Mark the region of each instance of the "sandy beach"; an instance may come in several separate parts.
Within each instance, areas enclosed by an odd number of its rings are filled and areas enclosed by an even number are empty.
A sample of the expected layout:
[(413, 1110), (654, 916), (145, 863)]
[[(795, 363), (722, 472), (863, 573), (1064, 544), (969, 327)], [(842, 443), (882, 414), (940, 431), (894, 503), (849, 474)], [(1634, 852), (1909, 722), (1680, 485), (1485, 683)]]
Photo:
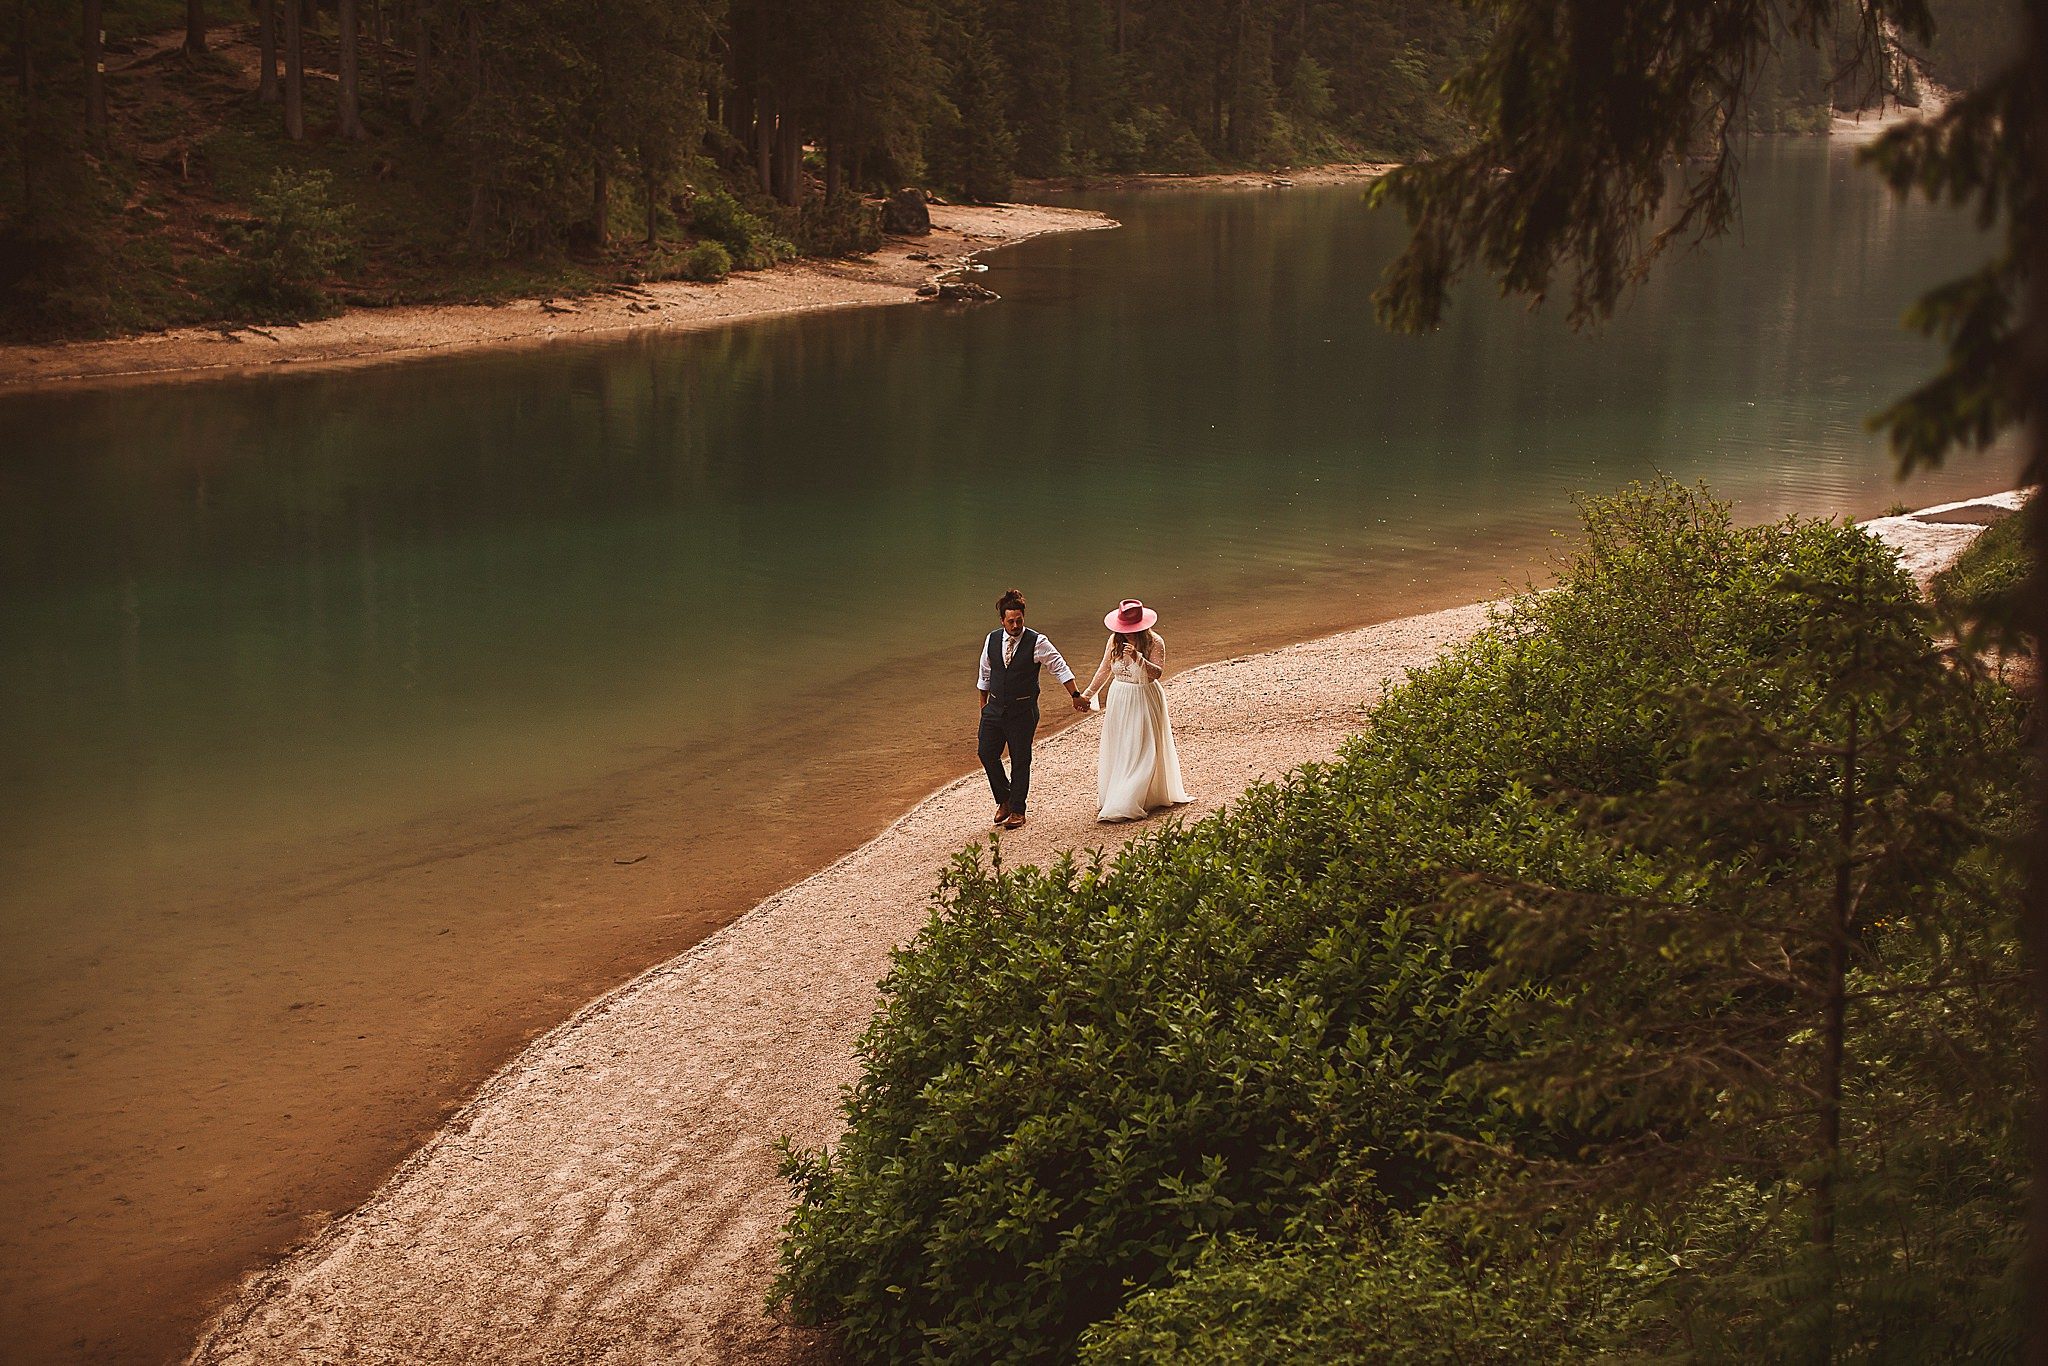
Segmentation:
[(932, 205), (933, 231), (926, 237), (887, 237), (882, 248), (866, 258), (800, 260), (763, 271), (736, 273), (718, 285), (670, 281), (618, 287), (583, 296), (520, 300), (504, 304), (423, 305), (350, 310), (335, 317), (294, 326), (192, 327), (97, 342), (0, 346), (0, 395), (33, 389), (183, 381), (381, 364), (455, 351), (609, 340), (631, 333), (697, 331), (757, 319), (844, 307), (922, 302), (917, 288), (956, 269), (974, 254), (1048, 233), (1114, 228), (1114, 220), (1086, 210), (1033, 205)]
[[(33, 390), (194, 381), (296, 371), (348, 369), (462, 351), (610, 340), (636, 333), (698, 331), (747, 321), (844, 307), (935, 302), (916, 293), (921, 285), (951, 277), (975, 255), (1049, 233), (1115, 228), (1115, 220), (1087, 209), (1004, 202), (990, 205), (931, 205), (932, 231), (927, 237), (886, 237), (882, 249), (866, 257), (798, 260), (763, 271), (736, 273), (717, 285), (670, 281), (611, 287), (584, 295), (521, 299), (501, 304), (439, 304), (350, 309), (333, 318), (293, 325), (188, 327), (100, 341), (0, 345), (0, 395)], [(1019, 182), (1019, 191), (1137, 188), (1280, 189), (1371, 180), (1393, 168), (1394, 163), (1341, 163), (1273, 172), (1246, 171), (1184, 176), (1156, 174)]]
[[(773, 1320), (762, 1309), (788, 1196), (775, 1171), (778, 1138), (813, 1147), (836, 1136), (839, 1090), (855, 1078), (852, 1044), (872, 1012), (889, 953), (923, 923), (936, 870), (961, 848), (982, 839), (988, 799), (978, 773), (944, 786), (861, 849), (765, 902), (718, 934), (582, 1009), (507, 1065), (367, 1202), (275, 1268), (250, 1278), (201, 1338), (191, 1361), (524, 1362), (809, 1361), (830, 1359), (821, 1335)], [(1199, 666), (1167, 684), (1194, 803), (1179, 814), (1191, 818), (1224, 805), (1248, 784), (1333, 753), (1387, 683), (1485, 625), (1491, 606), (1483, 603), (1375, 625), (1278, 650)], [(1004, 840), (1007, 861), (1044, 861), (1065, 848), (1115, 847), (1172, 817), (1105, 827), (1093, 821), (1094, 718), (1054, 735), (1038, 752), (1031, 827)], [(2020, 501), (2008, 493), (1870, 523), (1922, 581)]]
[(1017, 187), (1025, 192), (1196, 188), (1201, 189), (1259, 189), (1282, 190), (1299, 186), (1316, 186), (1371, 181), (1398, 167), (1398, 162), (1342, 162), (1267, 171), (1249, 170), (1179, 175), (1162, 173), (1110, 174), (1062, 177), (1017, 182)]

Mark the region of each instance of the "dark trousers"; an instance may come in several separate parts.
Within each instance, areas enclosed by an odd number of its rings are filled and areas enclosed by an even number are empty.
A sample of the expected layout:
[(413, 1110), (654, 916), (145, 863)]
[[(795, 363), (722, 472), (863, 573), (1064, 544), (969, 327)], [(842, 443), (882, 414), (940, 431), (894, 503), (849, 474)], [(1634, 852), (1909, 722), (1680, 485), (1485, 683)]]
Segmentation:
[[(995, 802), (1013, 813), (1024, 813), (1029, 786), (1033, 736), (1039, 720), (1038, 702), (1035, 698), (1008, 704), (992, 701), (982, 707), (978, 739), (978, 748)], [(1011, 760), (1011, 772), (1006, 774), (1001, 762), (1006, 746)]]

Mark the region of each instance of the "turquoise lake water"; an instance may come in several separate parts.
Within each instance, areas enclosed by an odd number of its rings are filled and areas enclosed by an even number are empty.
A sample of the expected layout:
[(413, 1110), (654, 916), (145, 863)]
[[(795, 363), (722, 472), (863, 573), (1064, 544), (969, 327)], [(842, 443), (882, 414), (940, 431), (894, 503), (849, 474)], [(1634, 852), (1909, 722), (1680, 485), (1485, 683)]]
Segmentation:
[[(420, 362), (386, 369), (0, 399), (0, 1047), (0, 1276), (24, 1340), (59, 1342), (59, 1322), (135, 1320), (91, 1343), (113, 1360), (195, 1313), (123, 1289), (174, 1264), (206, 1219), (256, 1231), (215, 1259), (239, 1265), (290, 1235), (296, 1202), (346, 1197), (435, 1111), (404, 1099), (469, 1084), (523, 1034), (678, 940), (658, 924), (738, 853), (790, 870), (872, 832), (933, 780), (974, 767), (971, 723), (953, 724), (998, 591), (1025, 587), (1036, 623), (1092, 663), (1101, 611), (1128, 595), (1154, 603), (1184, 663), (1489, 594), (1537, 574), (1575, 524), (1571, 496), (1661, 474), (1710, 483), (1748, 521), (1795, 513), (1862, 516), (2006, 487), (2009, 469), (1977, 460), (1899, 488), (1865, 417), (1929, 369), (1934, 350), (1895, 325), (1916, 290), (1969, 263), (1976, 239), (1954, 216), (1891, 199), (1838, 148), (1782, 143), (1753, 151), (1737, 237), (1667, 263), (1597, 336), (1470, 288), (1435, 335), (1396, 338), (1375, 326), (1368, 298), (1403, 229), (1351, 187), (1081, 195), (1124, 228), (1042, 239), (989, 258), (998, 306), (870, 309), (685, 335)], [(631, 848), (673, 852), (671, 880), (643, 903), (597, 890), (604, 916), (571, 914), (511, 836), (568, 809), (603, 812)], [(291, 1172), (305, 1144), (334, 1156), (332, 1190), (303, 1195)], [(352, 1074), (369, 1070), (393, 1119), (364, 1139)], [(400, 1051), (368, 1026), (403, 1005), (418, 1017)], [(236, 1169), (234, 1195), (197, 1202), (194, 1171)]]

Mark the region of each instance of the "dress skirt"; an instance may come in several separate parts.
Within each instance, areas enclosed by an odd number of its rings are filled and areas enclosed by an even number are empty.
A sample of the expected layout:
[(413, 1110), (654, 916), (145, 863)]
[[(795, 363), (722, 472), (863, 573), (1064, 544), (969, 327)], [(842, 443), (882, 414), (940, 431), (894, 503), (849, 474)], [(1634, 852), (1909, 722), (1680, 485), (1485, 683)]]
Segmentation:
[(1157, 682), (1135, 683), (1118, 679), (1110, 683), (1105, 699), (1098, 762), (1099, 821), (1142, 819), (1152, 809), (1188, 802), (1170, 726), (1164, 690)]

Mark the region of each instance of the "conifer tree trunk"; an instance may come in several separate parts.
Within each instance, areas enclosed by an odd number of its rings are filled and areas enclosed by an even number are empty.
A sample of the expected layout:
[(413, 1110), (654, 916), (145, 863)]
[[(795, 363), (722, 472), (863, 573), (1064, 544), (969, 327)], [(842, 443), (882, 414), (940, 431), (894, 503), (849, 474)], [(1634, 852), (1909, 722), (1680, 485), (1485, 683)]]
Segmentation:
[(777, 196), (784, 204), (792, 206), (799, 204), (802, 198), (802, 141), (794, 116), (785, 116), (778, 121), (776, 140), (776, 168)]
[[(2031, 1122), (2032, 1172), (2026, 1276), (2020, 1294), (2031, 1306), (2026, 1359), (2035, 1366), (2048, 1366), (2048, 727), (2037, 722), (2032, 727), (2035, 764), (2034, 824), (2022, 925), (2034, 1014), (2033, 1090)], [(2038, 666), (2048, 648), (2048, 498), (2038, 494), (2048, 476), (2048, 413), (2037, 401), (2025, 434), (2024, 484), (2037, 490), (2027, 509), (2031, 567), (2026, 624)], [(2021, 74), (2027, 84), (2032, 166), (2022, 171), (2035, 185), (2035, 211), (2040, 212), (2048, 193), (2048, 0), (2029, 0), (2023, 7), (2025, 24)], [(2038, 396), (2048, 392), (2048, 235), (2037, 230), (2026, 240), (2031, 259), (2023, 262), (2028, 294), (2016, 392)], [(2038, 711), (2042, 685), (2037, 682), (2034, 699)]]
[(744, 96), (736, 86), (724, 99), (723, 108), (725, 126), (737, 146), (750, 148), (753, 144), (753, 113), (757, 102), (750, 97)]
[[(477, 9), (473, 5), (464, 11), (464, 38), (469, 76), (469, 99), (474, 103), (484, 101), (486, 74), (481, 37), (481, 21)], [(471, 166), (472, 192), (469, 216), (468, 235), (472, 244), (481, 246), (489, 215), (490, 201), (486, 168), (473, 161)]]
[(1209, 145), (1212, 151), (1221, 151), (1223, 144), (1225, 90), (1228, 66), (1220, 59), (1211, 74), (1211, 102), (1209, 122)]
[(765, 91), (757, 92), (754, 143), (757, 180), (763, 194), (773, 194), (773, 151), (775, 124), (774, 102), (772, 96)]
[[(25, 124), (36, 95), (33, 56), (30, 45), (29, 8), (28, 4), (17, 4), (16, 77)], [(24, 128), (17, 142), (22, 188), (22, 216), (24, 221), (33, 220), (37, 204), (36, 160)]]
[(427, 12), (422, 5), (416, 10), (414, 22), (414, 69), (409, 111), (410, 122), (416, 127), (423, 125), (427, 116), (430, 87), (432, 42)]
[(206, 23), (203, 0), (186, 0), (186, 33), (183, 46), (184, 52), (189, 55), (202, 53), (207, 50), (206, 35)]
[(825, 147), (825, 194), (828, 199), (836, 198), (841, 191), (842, 177), (842, 157), (838, 138), (828, 138)]
[(281, 98), (277, 69), (278, 61), (277, 0), (257, 0), (259, 39), (259, 100), (266, 104), (277, 103)]
[(301, 0), (282, 0), (284, 39), (284, 118), (287, 136), (294, 141), (304, 140), (304, 109), (303, 21)]
[(366, 135), (359, 113), (359, 0), (338, 0), (339, 49), (338, 132), (345, 140), (362, 140)]
[(93, 145), (96, 149), (104, 149), (107, 137), (107, 113), (104, 76), (102, 15), (102, 0), (83, 0), (81, 37), (86, 89), (86, 126)]
[(384, 49), (388, 39), (388, 34), (383, 0), (372, 0), (370, 32), (371, 38), (370, 60), (375, 72), (377, 96), (380, 105), (388, 99), (387, 68)]

